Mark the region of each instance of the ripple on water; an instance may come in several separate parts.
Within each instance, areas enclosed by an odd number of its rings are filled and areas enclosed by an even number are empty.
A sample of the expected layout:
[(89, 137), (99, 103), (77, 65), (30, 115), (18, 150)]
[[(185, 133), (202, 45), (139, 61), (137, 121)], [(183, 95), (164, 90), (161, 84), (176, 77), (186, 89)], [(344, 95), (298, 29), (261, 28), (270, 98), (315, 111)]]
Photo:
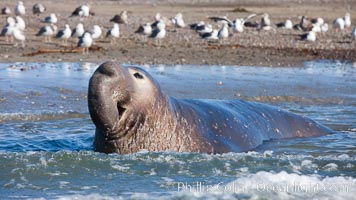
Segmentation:
[[(352, 187), (355, 186), (356, 159), (346, 154), (335, 156), (326, 155), (322, 156), (304, 155), (276, 154), (272, 151), (262, 152), (232, 153), (214, 155), (191, 153), (177, 153), (171, 152), (151, 153), (145, 152), (126, 155), (113, 154), (109, 155), (87, 151), (60, 151), (58, 152), (46, 152), (0, 153), (0, 166), (3, 172), (0, 178), (0, 184), (8, 192), (21, 189), (22, 192), (42, 196), (50, 193), (58, 198), (85, 197), (97, 193), (103, 195), (98, 197), (120, 197), (124, 198), (145, 195), (153, 199), (157, 195), (161, 197), (188, 197), (193, 199), (207, 197), (232, 197), (269, 195), (269, 198), (277, 198), (281, 195), (294, 198), (306, 196), (306, 191), (300, 196), (292, 191), (286, 191), (285, 185), (292, 187), (296, 182), (304, 188), (307, 182), (314, 186), (318, 185), (323, 188), (331, 184), (344, 185), (350, 186), (349, 192), (345, 194), (335, 193), (344, 197), (356, 194)], [(201, 191), (200, 187), (193, 190), (177, 192), (179, 184), (195, 184), (200, 184), (226, 190), (232, 185), (245, 190), (231, 192), (215, 190), (209, 191)], [(264, 184), (279, 187), (285, 187), (276, 193), (270, 193), (256, 187)], [(321, 195), (334, 197), (334, 193), (325, 193), (318, 191), (312, 194), (316, 197)]]
[(92, 143), (95, 128), (89, 117), (86, 102), (87, 83), (91, 75), (96, 68), (96, 64), (64, 63), (17, 63), (12, 66), (0, 64), (1, 77), (0, 82), (0, 106), (4, 109), (0, 115), (0, 199), (12, 198), (17, 199), (36, 198), (55, 199), (232, 199), (307, 199), (313, 198), (338, 199), (352, 199), (355, 195), (356, 169), (355, 98), (356, 91), (355, 68), (345, 63), (321, 61), (309, 63), (299, 68), (282, 68), (223, 66), (146, 66), (145, 69), (160, 82), (163, 89), (170, 95), (180, 98), (195, 98), (228, 99), (240, 98), (272, 104), (297, 113), (308, 116), (339, 131), (335, 134), (316, 138), (305, 138), (268, 141), (252, 152), (211, 155), (205, 154), (165, 152), (151, 153), (144, 151), (130, 155), (104, 154), (92, 152)]

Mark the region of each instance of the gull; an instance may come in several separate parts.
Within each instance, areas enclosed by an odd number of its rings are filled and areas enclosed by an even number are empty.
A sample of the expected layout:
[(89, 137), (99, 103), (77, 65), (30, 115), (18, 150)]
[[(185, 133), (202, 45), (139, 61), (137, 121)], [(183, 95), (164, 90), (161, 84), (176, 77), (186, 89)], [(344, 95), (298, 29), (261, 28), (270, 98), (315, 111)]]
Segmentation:
[(26, 27), (25, 21), (24, 21), (22, 17), (18, 16), (16, 16), (16, 22), (17, 28), (21, 30), (22, 31), (24, 31)]
[(329, 25), (326, 23), (325, 23), (321, 25), (321, 32), (327, 32), (329, 28)]
[(62, 39), (62, 44), (67, 45), (67, 41), (71, 36), (72, 31), (71, 30), (68, 24), (65, 24), (65, 28), (57, 32), (59, 33), (56, 34), (56, 38)]
[(242, 33), (244, 30), (244, 25), (243, 21), (240, 20), (242, 19), (236, 19), (234, 25), (233, 23), (232, 29), (234, 33)]
[(84, 17), (89, 17), (89, 15), (95, 15), (94, 13), (90, 11), (90, 6), (87, 4), (83, 4), (85, 5), (82, 5), (76, 8), (72, 13), (70, 17), (77, 16), (79, 16), (81, 21), (83, 18)]
[(57, 29), (57, 27), (53, 24), (49, 24), (51, 25), (46, 25), (40, 28), (40, 29), (36, 35), (37, 36), (44, 36), (44, 43), (52, 42), (51, 41), (51, 37), (56, 33)]
[[(22, 31), (18, 28), (17, 24), (15, 24), (13, 32), (13, 36), (17, 41), (21, 41), (22, 47), (25, 47), (25, 40), (26, 38)], [(17, 43), (13, 46), (17, 46), (18, 45)]]
[(155, 18), (154, 16), (155, 21), (157, 21), (161, 20), (161, 14), (160, 13), (156, 13)]
[(183, 28), (185, 27), (185, 22), (184, 22), (182, 13), (177, 13), (176, 15), (172, 20), (172, 25), (173, 23), (176, 27)]
[(7, 23), (14, 23), (17, 21), (12, 17), (11, 16), (7, 17), (7, 21), (6, 19)]
[(139, 26), (139, 28), (134, 32), (137, 33), (138, 33), (146, 35), (151, 35), (152, 33), (152, 28), (150, 23), (146, 23), (146, 24)]
[(234, 32), (243, 32), (245, 24), (248, 20), (256, 16), (256, 14), (252, 14), (244, 18), (238, 18), (233, 21), (232, 21), (225, 16), (223, 17), (212, 17), (208, 18), (216, 22), (223, 22), (227, 23), (228, 26), (232, 28)]
[(1, 14), (4, 15), (10, 15), (11, 13), (11, 9), (9, 7), (5, 7), (1, 9)]
[(300, 36), (301, 40), (315, 42), (316, 40), (316, 33), (314, 31), (310, 31), (307, 33), (301, 34)]
[(115, 15), (111, 20), (110, 18), (110, 22), (112, 22), (120, 24), (128, 24), (128, 20), (127, 11), (125, 10), (120, 13), (121, 14)]
[(221, 23), (219, 22), (227, 23), (229, 27), (232, 27), (234, 23), (235, 22), (233, 22), (225, 16), (221, 17), (209, 17), (209, 19), (213, 20), (215, 22)]
[(81, 23), (78, 23), (77, 25), (72, 31), (71, 37), (77, 38), (81, 37), (84, 33), (85, 32), (84, 27), (85, 26)]
[(204, 21), (199, 21), (199, 22), (191, 24), (189, 24), (190, 29), (197, 31), (200, 30), (204, 29), (205, 23)]
[(102, 31), (99, 25), (94, 25), (90, 32), (91, 34), (92, 39), (96, 39), (100, 37), (102, 35)]
[(205, 22), (204, 21), (200, 21), (200, 22), (192, 24), (189, 25), (191, 29), (192, 29), (194, 30), (200, 34), (209, 33), (213, 31), (212, 26), (211, 24), (205, 24)]
[(46, 10), (46, 8), (42, 5), (44, 4), (37, 3), (33, 5), (32, 10), (33, 14), (35, 14), (40, 15), (40, 14), (45, 12)]
[(26, 10), (25, 6), (24, 6), (22, 1), (19, 1), (15, 8), (15, 14), (18, 15), (25, 15), (26, 11)]
[(250, 22), (252, 21), (247, 21), (244, 23), (244, 27), (254, 28), (258, 28), (259, 27), (259, 23), (256, 21)]
[(218, 38), (220, 39), (224, 39), (228, 37), (229, 36), (228, 25), (227, 23), (223, 23), (222, 27), (218, 32)]
[(90, 33), (89, 32), (85, 32), (80, 38), (78, 42), (77, 47), (83, 47), (83, 54), (89, 54), (89, 49), (92, 45), (93, 44), (93, 40)]
[(148, 36), (152, 34), (152, 28), (150, 23), (146, 23), (146, 24), (139, 26), (139, 28), (134, 32), (136, 33), (144, 35), (144, 41), (146, 41), (146, 36)]
[(164, 22), (162, 21), (160, 21), (157, 25), (157, 27), (153, 30), (151, 35), (148, 37), (153, 38), (159, 41), (159, 46), (161, 46), (161, 40), (166, 36), (166, 32), (165, 28), (166, 26)]
[(251, 19), (256, 16), (256, 14), (252, 14), (244, 18), (238, 18), (235, 20), (233, 25), (232, 28), (234, 32), (240, 32), (240, 33), (244, 31), (244, 27), (246, 22), (250, 19)]
[(346, 13), (344, 18), (345, 28), (347, 28), (351, 27), (351, 18), (350, 13)]
[(111, 28), (111, 29), (107, 31), (106, 37), (107, 37), (111, 38), (110, 43), (111, 44), (116, 44), (116, 38), (119, 38), (120, 34), (119, 25), (118, 23), (114, 23), (113, 28)]
[(313, 27), (313, 25), (311, 21), (305, 16), (301, 16), (300, 19), (300, 21), (298, 25), (297, 23), (294, 27), (294, 29), (296, 29), (302, 31), (311, 31)]
[(282, 22), (275, 25), (279, 28), (290, 29), (294, 28), (293, 27), (293, 24), (291, 20), (289, 19), (288, 19), (284, 22)]
[[(229, 27), (233, 27), (234, 24), (236, 20), (232, 21), (225, 16), (221, 17), (209, 17), (209, 19), (213, 20), (215, 22), (221, 22), (225, 21), (228, 25)], [(256, 16), (256, 14), (252, 14), (244, 18), (236, 18), (238, 19), (242, 22), (244, 23), (250, 19)]]
[(261, 20), (261, 21), (259, 29), (262, 30), (269, 30), (273, 27), (271, 27), (271, 22), (269, 16), (269, 15), (270, 14), (266, 13), (262, 15)]
[(354, 27), (351, 33), (351, 37), (353, 41), (356, 41), (356, 27)]
[(206, 26), (205, 24), (202, 30), (201, 30), (196, 31), (200, 34), (209, 33), (213, 31), (213, 28), (211, 24), (207, 24)]
[(161, 22), (161, 14), (160, 13), (156, 13), (155, 17), (154, 18), (155, 21), (151, 24), (152, 29), (153, 28), (156, 28), (158, 23)]
[(287, 29), (293, 29), (293, 24), (291, 20), (289, 19), (288, 18), (285, 22), (285, 24), (284, 28)]
[(342, 30), (345, 28), (345, 22), (343, 18), (338, 18), (333, 21), (333, 26), (335, 29)]
[(42, 22), (44, 23), (48, 23), (53, 24), (57, 23), (58, 20), (55, 13), (51, 13), (50, 15), (44, 18)]
[(165, 26), (170, 26), (172, 22), (170, 22), (172, 21), (166, 18), (167, 17), (162, 17), (160, 13), (156, 13), (155, 17), (154, 18), (155, 21), (151, 24), (152, 29), (153, 28), (156, 28), (158, 23), (160, 23), (160, 22), (165, 24)]
[(87, 17), (89, 16), (89, 12), (90, 8), (89, 5), (85, 4), (86, 5), (82, 5), (78, 7), (72, 12), (71, 16)]
[(214, 29), (210, 32), (208, 32), (201, 34), (200, 35), (202, 39), (211, 40), (217, 40), (219, 39), (218, 34), (219, 30), (215, 29)]
[(319, 17), (312, 19), (309, 21), (313, 24), (320, 25), (320, 26), (324, 24), (325, 23), (323, 18)]
[(313, 27), (311, 31), (315, 32), (318, 33), (316, 32), (321, 32), (321, 26), (318, 24), (313, 24)]
[(311, 24), (312, 22), (312, 26), (311, 30), (315, 32), (326, 32), (328, 28), (328, 25), (325, 23), (323, 18), (320, 17), (310, 20)]
[(1, 32), (1, 36), (5, 36), (6, 38), (6, 42), (8, 43), (10, 43), (8, 42), (13, 43), (13, 31), (15, 28), (15, 19), (12, 17), (8, 17), (7, 19), (7, 23), (3, 28)]

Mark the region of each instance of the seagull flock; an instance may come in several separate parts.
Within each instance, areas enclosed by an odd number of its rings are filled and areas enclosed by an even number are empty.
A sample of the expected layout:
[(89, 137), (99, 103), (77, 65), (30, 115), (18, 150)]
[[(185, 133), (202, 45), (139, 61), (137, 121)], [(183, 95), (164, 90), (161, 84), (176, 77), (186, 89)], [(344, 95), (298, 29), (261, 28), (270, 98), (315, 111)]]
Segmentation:
[[(226, 16), (220, 17), (210, 17), (207, 19), (217, 24), (219, 28), (213, 28), (214, 24), (201, 21), (186, 26), (182, 13), (178, 13), (170, 19), (163, 17), (158, 12), (154, 17), (154, 21), (143, 23), (137, 29), (134, 33), (143, 36), (145, 41), (149, 38), (155, 39), (160, 46), (167, 33), (166, 27), (175, 27), (177, 33), (179, 28), (184, 28), (188, 27), (199, 35), (202, 39), (210, 41), (223, 41), (230, 36), (244, 32), (246, 28), (252, 28), (261, 31), (268, 31), (274, 29), (293, 29), (298, 30), (302, 33), (299, 34), (300, 40), (315, 42), (318, 34), (329, 31), (329, 25), (320, 17), (314, 19), (310, 19), (305, 16), (299, 17), (299, 22), (294, 25), (291, 19), (286, 19), (285, 21), (274, 24), (273, 25), (268, 14), (253, 14), (249, 15), (244, 18), (238, 18), (234, 20), (230, 20)], [(117, 40), (120, 36), (120, 29), (119, 24), (128, 25), (128, 11), (123, 11), (109, 20), (114, 25), (104, 34), (100, 25), (93, 25), (91, 29), (86, 30), (82, 22), (80, 22), (91, 16), (95, 16), (95, 13), (91, 11), (90, 5), (85, 4), (75, 8), (69, 17), (79, 17), (80, 21), (73, 30), (67, 23), (62, 29), (58, 29), (56, 25), (59, 20), (55, 13), (51, 13), (39, 21), (45, 25), (39, 28), (35, 36), (43, 37), (43, 42), (47, 43), (51, 43), (51, 38), (55, 38), (61, 41), (61, 45), (68, 45), (69, 38), (75, 38), (77, 42), (77, 47), (83, 48), (83, 53), (89, 53), (89, 49), (99, 38), (104, 37), (109, 39), (111, 45), (115, 45)], [(23, 16), (26, 16), (26, 8), (23, 2), (19, 1), (14, 9), (15, 17), (10, 16), (13, 10), (7, 7), (1, 9), (1, 15), (9, 15), (6, 20), (6, 24), (2, 27), (1, 36), (5, 37), (6, 43), (12, 44), (16, 39), (15, 47), (20, 41), (23, 48), (25, 45), (26, 35), (25, 37), (26, 24)], [(336, 18), (332, 23), (332, 28), (339, 31), (350, 30), (350, 37), (354, 42), (356, 39), (356, 27), (351, 30), (351, 19), (351, 15), (347, 12), (344, 17)], [(33, 14), (39, 16), (47, 11), (45, 6), (39, 3), (35, 3), (32, 8)], [(260, 21), (251, 21), (255, 17), (260, 17)]]

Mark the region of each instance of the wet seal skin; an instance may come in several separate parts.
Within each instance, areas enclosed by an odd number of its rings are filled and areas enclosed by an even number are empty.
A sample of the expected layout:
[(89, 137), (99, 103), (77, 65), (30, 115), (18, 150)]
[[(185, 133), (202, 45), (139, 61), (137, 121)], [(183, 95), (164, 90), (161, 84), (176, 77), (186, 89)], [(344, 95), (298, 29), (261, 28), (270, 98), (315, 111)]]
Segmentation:
[(143, 149), (150, 151), (167, 151), (190, 152), (218, 153), (247, 151), (255, 148), (267, 140), (281, 138), (289, 138), (315, 136), (330, 134), (332, 130), (308, 118), (291, 113), (272, 106), (254, 102), (248, 102), (241, 100), (210, 100), (178, 99), (169, 96), (164, 93), (155, 79), (143, 69), (136, 67), (123, 67), (114, 62), (105, 62), (99, 66), (90, 79), (88, 93), (88, 106), (91, 118), (96, 127), (94, 142), (94, 150), (99, 152), (124, 154), (136, 152)]

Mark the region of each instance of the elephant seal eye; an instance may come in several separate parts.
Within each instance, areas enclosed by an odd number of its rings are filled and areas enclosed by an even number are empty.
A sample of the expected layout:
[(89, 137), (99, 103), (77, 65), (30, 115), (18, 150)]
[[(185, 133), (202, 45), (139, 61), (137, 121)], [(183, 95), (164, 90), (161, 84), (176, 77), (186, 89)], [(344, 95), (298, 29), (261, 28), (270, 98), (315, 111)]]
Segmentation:
[(134, 74), (133, 74), (135, 78), (140, 79), (144, 79), (144, 78), (140, 73), (136, 73)]

